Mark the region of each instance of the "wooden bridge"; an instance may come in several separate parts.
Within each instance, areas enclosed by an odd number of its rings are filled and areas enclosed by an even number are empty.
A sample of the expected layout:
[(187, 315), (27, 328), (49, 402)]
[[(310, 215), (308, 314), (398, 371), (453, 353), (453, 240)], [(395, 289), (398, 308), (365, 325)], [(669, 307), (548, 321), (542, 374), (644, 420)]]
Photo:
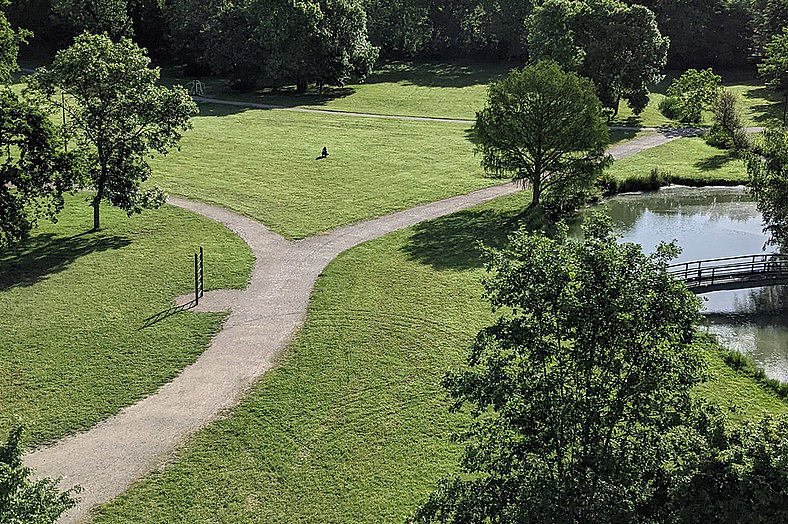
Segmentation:
[(675, 264), (668, 267), (668, 272), (686, 284), (689, 290), (696, 294), (701, 294), (716, 291), (745, 289), (788, 284), (788, 255), (776, 254), (758, 254), (734, 257), (704, 260)]

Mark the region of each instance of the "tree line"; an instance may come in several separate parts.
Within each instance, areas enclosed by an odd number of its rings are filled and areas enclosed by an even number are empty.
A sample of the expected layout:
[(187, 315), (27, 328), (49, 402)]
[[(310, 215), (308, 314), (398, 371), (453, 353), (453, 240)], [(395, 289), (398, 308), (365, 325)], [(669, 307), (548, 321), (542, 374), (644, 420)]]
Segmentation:
[[(577, 27), (579, 22), (587, 19), (593, 24), (607, 12), (625, 13), (629, 20), (618, 18), (616, 27), (639, 26), (652, 18), (668, 45), (667, 64), (670, 68), (711, 67), (719, 69), (739, 69), (759, 60), (767, 43), (788, 24), (788, 0), (356, 0), (42, 0), (13, 0), (6, 13), (13, 26), (33, 30), (39, 42), (61, 49), (71, 43), (71, 39), (84, 31), (130, 37), (154, 55), (172, 57), (194, 73), (230, 76), (237, 87), (247, 89), (259, 81), (269, 86), (298, 85), (302, 91), (308, 82), (317, 85), (340, 85), (352, 77), (363, 79), (379, 54), (388, 59), (452, 59), (460, 56), (488, 60), (529, 60), (544, 41), (544, 35), (535, 25), (546, 16), (559, 16), (548, 25), (565, 33), (550, 33), (559, 40), (566, 35), (600, 27)], [(636, 37), (628, 32), (608, 32), (622, 40)], [(634, 56), (623, 52), (606, 56), (624, 59)], [(560, 18), (570, 13), (583, 14), (572, 21)]]

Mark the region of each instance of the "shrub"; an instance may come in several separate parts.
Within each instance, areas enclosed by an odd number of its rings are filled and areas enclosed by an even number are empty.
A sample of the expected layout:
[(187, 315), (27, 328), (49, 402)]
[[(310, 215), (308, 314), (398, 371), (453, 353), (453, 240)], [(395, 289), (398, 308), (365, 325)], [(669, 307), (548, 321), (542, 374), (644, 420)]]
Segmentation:
[(660, 101), (659, 106), (659, 111), (666, 117), (670, 119), (680, 119), (681, 101), (676, 97), (671, 96), (667, 96)]
[(685, 123), (696, 124), (701, 123), (703, 110), (711, 107), (717, 97), (722, 80), (720, 76), (714, 74), (710, 68), (700, 71), (693, 69), (688, 69), (685, 73), (673, 81), (667, 92), (667, 97), (671, 99), (669, 110), (675, 115), (670, 118), (676, 118)]
[(738, 106), (738, 100), (735, 94), (727, 90), (722, 90), (713, 105), (714, 123), (709, 133), (704, 136), (705, 141), (710, 145), (722, 149), (732, 149), (738, 154), (749, 148), (749, 138), (743, 125), (741, 112)]

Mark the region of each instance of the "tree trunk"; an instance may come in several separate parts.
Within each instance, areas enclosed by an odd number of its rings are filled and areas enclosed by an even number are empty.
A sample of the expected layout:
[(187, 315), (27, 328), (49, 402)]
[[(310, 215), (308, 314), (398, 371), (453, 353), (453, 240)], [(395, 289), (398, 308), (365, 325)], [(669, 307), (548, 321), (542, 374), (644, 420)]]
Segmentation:
[(93, 208), (93, 231), (100, 231), (100, 200), (97, 195), (93, 200), (92, 204)]
[(307, 82), (302, 80), (298, 80), (296, 88), (296, 93), (299, 94), (305, 94), (307, 91), (307, 86), (308, 88)]
[(786, 114), (788, 111), (788, 90), (784, 95), (784, 102), (783, 123), (783, 127), (785, 127), (786, 123)]
[(97, 189), (96, 195), (92, 202), (93, 212), (93, 227), (92, 231), (100, 231), (100, 205), (103, 198), (104, 189), (104, 185), (106, 180), (106, 167), (102, 166), (101, 170), (102, 174), (101, 179), (96, 189)]
[(538, 206), (540, 198), (541, 192), (541, 177), (537, 176), (532, 182), (532, 206)]

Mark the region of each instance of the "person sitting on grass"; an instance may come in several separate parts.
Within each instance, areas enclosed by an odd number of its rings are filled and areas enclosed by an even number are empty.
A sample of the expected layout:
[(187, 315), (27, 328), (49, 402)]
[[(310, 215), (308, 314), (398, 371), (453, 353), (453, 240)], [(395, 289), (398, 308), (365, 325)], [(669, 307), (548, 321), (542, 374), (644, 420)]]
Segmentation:
[(321, 156), (317, 157), (316, 160), (319, 160), (327, 158), (329, 154), (328, 155), (327, 147), (324, 146), (321, 153)]

